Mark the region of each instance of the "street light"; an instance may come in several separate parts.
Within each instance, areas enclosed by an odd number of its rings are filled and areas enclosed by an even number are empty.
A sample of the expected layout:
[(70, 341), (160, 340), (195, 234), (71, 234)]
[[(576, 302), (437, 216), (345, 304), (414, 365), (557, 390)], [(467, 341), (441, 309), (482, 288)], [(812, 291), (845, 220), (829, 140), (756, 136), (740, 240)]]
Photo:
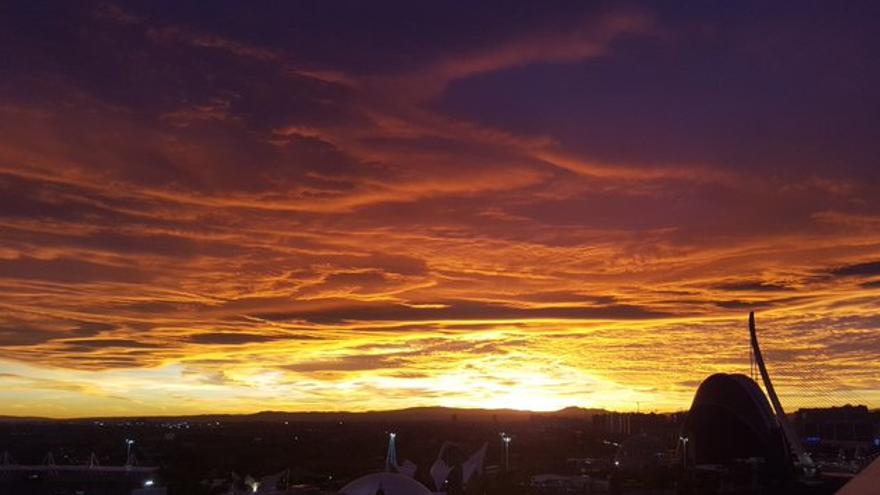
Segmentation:
[(135, 443), (134, 440), (130, 439), (125, 439), (126, 447), (126, 465), (129, 466), (131, 465), (131, 446)]
[(512, 437), (504, 432), (500, 434), (504, 451), (505, 463), (505, 471), (509, 471), (509, 452), (510, 444), (512, 440)]
[(688, 444), (689, 438), (685, 436), (680, 436), (679, 438), (681, 445), (682, 449), (682, 465), (687, 467), (689, 458), (688, 449)]

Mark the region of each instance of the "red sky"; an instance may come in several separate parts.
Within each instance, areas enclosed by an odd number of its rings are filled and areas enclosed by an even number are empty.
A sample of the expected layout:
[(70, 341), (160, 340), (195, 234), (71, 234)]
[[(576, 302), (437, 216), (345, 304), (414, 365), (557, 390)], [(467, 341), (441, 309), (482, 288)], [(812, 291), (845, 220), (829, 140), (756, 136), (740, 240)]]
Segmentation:
[(851, 402), (880, 406), (878, 291), (880, 287), (880, 172), (875, 20), (877, 7), (868, 1), (836, 5), (704, 3), (693, 5), (456, 2), (414, 7), (401, 2), (359, 3), (301, 2), (272, 7), (219, 2), (209, 11), (196, 4), (135, 1), (46, 6), (36, 2), (14, 2), (0, 18), (0, 321), (0, 414), (65, 416), (397, 408), (421, 405), (555, 409), (571, 405), (661, 411), (686, 408), (699, 381), (711, 372), (748, 372), (747, 313), (755, 309), (771, 370), (789, 407)]

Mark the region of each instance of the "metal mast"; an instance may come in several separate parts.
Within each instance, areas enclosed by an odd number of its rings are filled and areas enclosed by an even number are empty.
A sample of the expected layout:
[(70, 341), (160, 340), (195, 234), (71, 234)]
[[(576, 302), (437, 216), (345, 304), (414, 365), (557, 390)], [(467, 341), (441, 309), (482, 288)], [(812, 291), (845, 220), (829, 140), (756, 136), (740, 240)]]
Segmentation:
[(757, 339), (754, 312), (750, 312), (749, 319), (749, 326), (751, 345), (753, 357), (760, 373), (766, 390), (788, 444), (801, 466), (807, 470), (811, 470), (815, 467), (811, 458), (804, 448), (789, 422), (773, 386), (768, 372), (765, 365)]

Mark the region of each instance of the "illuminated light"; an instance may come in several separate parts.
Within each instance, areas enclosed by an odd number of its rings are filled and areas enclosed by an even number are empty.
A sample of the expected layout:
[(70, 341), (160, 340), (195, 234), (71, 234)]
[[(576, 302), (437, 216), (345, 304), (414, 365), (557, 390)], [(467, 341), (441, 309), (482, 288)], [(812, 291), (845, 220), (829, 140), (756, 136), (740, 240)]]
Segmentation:
[(144, 487), (150, 487), (154, 485), (154, 480), (153, 480), (149, 479), (151, 480), (146, 480), (144, 483)]
[(509, 455), (510, 445), (512, 438), (511, 436), (504, 432), (503, 431), (500, 435), (502, 440), (504, 449), (504, 458), (505, 472), (509, 471)]

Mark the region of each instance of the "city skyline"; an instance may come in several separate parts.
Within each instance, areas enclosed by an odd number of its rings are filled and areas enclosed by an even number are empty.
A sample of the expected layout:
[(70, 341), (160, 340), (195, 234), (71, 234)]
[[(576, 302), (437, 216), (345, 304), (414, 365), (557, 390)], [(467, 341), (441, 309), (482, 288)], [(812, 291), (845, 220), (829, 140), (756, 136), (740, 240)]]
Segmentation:
[(405, 2), (257, 5), (130, 1), (8, 5), (0, 19), (0, 400), (0, 415), (67, 417), (395, 409), (420, 406), (554, 410), (569, 406), (644, 411), (686, 410), (705, 375), (749, 371), (748, 311), (755, 310), (767, 363), (786, 407), (857, 402), (880, 408), (880, 303), (880, 169), (877, 162), (880, 71), (871, 60), (879, 42), (873, 32), (878, 6), (871, 3), (700, 3), (686, 7), (651, 3), (440, 2), (412, 7)]

